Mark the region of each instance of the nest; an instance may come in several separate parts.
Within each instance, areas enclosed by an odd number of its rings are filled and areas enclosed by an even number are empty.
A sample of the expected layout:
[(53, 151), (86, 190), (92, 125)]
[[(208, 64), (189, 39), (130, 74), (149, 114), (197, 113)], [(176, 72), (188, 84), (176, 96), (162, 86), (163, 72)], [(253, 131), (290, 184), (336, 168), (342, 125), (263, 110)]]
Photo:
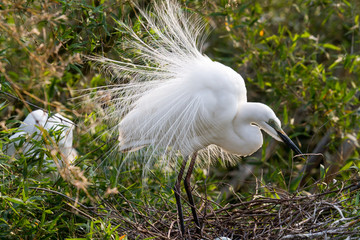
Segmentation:
[[(137, 201), (127, 199), (119, 193), (111, 199), (101, 199), (103, 208), (87, 207), (79, 204), (76, 212), (85, 216), (94, 215), (108, 219), (114, 226), (118, 226), (117, 230), (121, 236), (125, 236), (129, 239), (143, 239), (147, 238), (158, 239), (214, 239), (220, 237), (227, 237), (233, 240), (238, 239), (356, 239), (360, 237), (360, 216), (357, 211), (359, 210), (359, 193), (360, 183), (355, 183), (341, 189), (329, 190), (322, 193), (303, 196), (289, 195), (282, 194), (278, 199), (253, 196), (252, 200), (235, 204), (230, 204), (222, 207), (212, 201), (203, 199), (200, 202), (201, 206), (198, 213), (202, 227), (200, 233), (196, 229), (187, 204), (183, 204), (185, 216), (186, 235), (182, 237), (178, 227), (176, 207), (166, 199), (159, 197), (165, 208), (157, 209), (149, 204), (142, 205)], [(114, 206), (114, 198), (119, 208)]]

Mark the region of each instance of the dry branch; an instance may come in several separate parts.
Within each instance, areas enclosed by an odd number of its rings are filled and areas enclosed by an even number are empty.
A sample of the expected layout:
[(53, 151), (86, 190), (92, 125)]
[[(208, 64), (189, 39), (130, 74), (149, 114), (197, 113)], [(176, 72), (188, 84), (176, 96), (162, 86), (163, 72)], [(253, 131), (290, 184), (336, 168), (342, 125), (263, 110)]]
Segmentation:
[[(284, 195), (279, 199), (260, 197), (236, 204), (227, 205), (223, 207), (209, 200), (201, 199), (198, 204), (206, 207), (206, 211), (201, 211), (199, 218), (202, 224), (202, 237), (197, 234), (192, 218), (185, 218), (188, 239), (213, 239), (217, 237), (224, 236), (234, 239), (322, 239), (327, 237), (333, 239), (349, 237), (360, 237), (360, 217), (357, 213), (359, 206), (354, 205), (354, 199), (358, 196), (359, 183), (355, 183), (340, 189), (330, 189), (324, 193), (309, 195)], [(125, 234), (129, 239), (154, 237), (158, 239), (182, 239), (178, 228), (177, 221), (176, 207), (168, 202), (163, 209), (157, 209), (153, 206), (139, 204), (139, 200), (127, 199), (123, 195), (119, 194), (107, 200), (100, 198), (102, 208), (87, 207), (82, 205), (77, 206), (82, 216), (106, 216), (114, 226), (119, 226), (120, 234)], [(191, 216), (189, 206), (185, 205), (185, 216)], [(51, 193), (58, 194), (54, 191), (46, 191)], [(67, 196), (64, 200), (69, 200)]]

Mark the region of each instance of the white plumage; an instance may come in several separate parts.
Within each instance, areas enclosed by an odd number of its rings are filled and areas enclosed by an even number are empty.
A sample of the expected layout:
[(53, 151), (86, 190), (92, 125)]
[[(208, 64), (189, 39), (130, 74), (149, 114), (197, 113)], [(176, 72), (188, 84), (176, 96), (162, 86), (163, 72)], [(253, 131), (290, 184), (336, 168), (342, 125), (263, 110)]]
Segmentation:
[[(73, 131), (75, 126), (73, 122), (57, 113), (50, 117), (47, 113), (42, 110), (35, 110), (28, 115), (24, 120), (19, 127), (19, 131), (11, 136), (10, 139), (17, 139), (22, 136), (24, 137), (26, 136), (31, 137), (35, 140), (40, 140), (42, 136), (42, 129), (49, 132), (50, 130), (55, 131), (62, 131), (57, 142), (53, 137), (49, 140), (49, 145), (43, 146), (50, 150), (54, 149), (59, 150), (62, 158), (66, 158), (71, 164), (75, 159), (77, 155), (77, 151), (73, 147)], [(24, 155), (30, 156), (34, 154), (38, 148), (34, 146), (30, 140), (26, 142), (20, 148)], [(20, 140), (8, 144), (3, 148), (4, 152), (8, 155), (14, 155), (17, 153), (16, 149), (16, 145), (19, 145)], [(61, 159), (60, 164), (62, 164), (63, 159)]]
[[(198, 150), (212, 153), (213, 147), (229, 153), (243, 156), (250, 155), (262, 146), (263, 140), (261, 129), (270, 134), (273, 138), (286, 143), (297, 153), (302, 153), (282, 130), (280, 121), (269, 107), (260, 103), (251, 103), (247, 102), (246, 90), (243, 78), (232, 69), (203, 55), (200, 50), (203, 24), (195, 18), (184, 13), (176, 1), (170, 0), (154, 2), (154, 9), (152, 13), (148, 13), (139, 9), (141, 15), (142, 25), (148, 36), (139, 36), (126, 24), (120, 23), (121, 27), (129, 34), (129, 38), (125, 40), (126, 52), (130, 52), (127, 61), (116, 61), (105, 58), (91, 58), (107, 67), (118, 79), (129, 81), (125, 84), (116, 84), (108, 88), (100, 88), (97, 100), (104, 105), (104, 99), (111, 95), (112, 104), (108, 104), (105, 116), (116, 124), (115, 131), (119, 136), (119, 151), (135, 151), (145, 146), (149, 146), (150, 155), (146, 156), (146, 163), (144, 173), (153, 165), (153, 161), (158, 159), (155, 154), (161, 154), (159, 162), (166, 166), (177, 161), (177, 153), (181, 153), (184, 157), (174, 189), (182, 234), (186, 234), (180, 198), (180, 183), (184, 174), (188, 155), (192, 156), (184, 182), (190, 205), (197, 228), (201, 229), (191, 192), (190, 179)], [(208, 163), (210, 158), (202, 158)]]
[(179, 151), (184, 157), (200, 150), (206, 152), (214, 146), (229, 153), (244, 156), (251, 154), (261, 147), (263, 140), (260, 128), (265, 131), (277, 140), (282, 141), (277, 132), (280, 128), (281, 123), (272, 110), (264, 104), (247, 102), (245, 83), (242, 77), (232, 69), (218, 62), (213, 61), (200, 52), (202, 32), (204, 25), (197, 19), (184, 13), (177, 2), (170, 0), (155, 2), (153, 13), (148, 13), (139, 9), (142, 19), (143, 28), (147, 31), (148, 37), (144, 40), (134, 32), (131, 27), (123, 23), (118, 23), (128, 32), (129, 37), (124, 44), (129, 52), (137, 52), (137, 57), (130, 55), (132, 61), (117, 61), (102, 57), (90, 58), (101, 63), (113, 73), (117, 79), (125, 79), (130, 82), (123, 84), (116, 84), (109, 88), (100, 88), (102, 94), (96, 99), (100, 101), (104, 98), (104, 93), (112, 95), (112, 105), (106, 109), (106, 117), (116, 123), (116, 131), (119, 135), (119, 151), (134, 151), (145, 146), (151, 146), (152, 153), (148, 161), (156, 153), (162, 154), (163, 164), (167, 165), (169, 160)]
[(236, 115), (238, 102), (246, 102), (246, 90), (242, 78), (231, 69), (221, 64), (212, 61), (205, 56), (188, 63), (181, 71), (179, 75), (172, 79), (163, 82), (154, 88), (144, 93), (134, 104), (133, 108), (122, 120), (119, 124), (120, 140), (121, 148), (127, 148), (136, 147), (143, 144), (150, 144), (158, 148), (165, 149), (171, 146), (173, 151), (181, 150), (179, 151), (186, 156), (207, 146), (214, 143), (215, 140), (227, 126)]

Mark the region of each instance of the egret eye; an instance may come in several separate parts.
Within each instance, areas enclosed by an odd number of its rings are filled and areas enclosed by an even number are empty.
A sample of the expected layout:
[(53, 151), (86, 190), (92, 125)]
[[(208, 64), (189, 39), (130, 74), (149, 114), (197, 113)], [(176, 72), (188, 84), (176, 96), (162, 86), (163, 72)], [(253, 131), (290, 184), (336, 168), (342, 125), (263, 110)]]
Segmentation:
[(298, 147), (296, 145), (286, 134), (276, 122), (275, 120), (271, 119), (266, 123), (270, 126), (276, 131), (278, 135), (284, 143), (288, 145), (297, 155), (302, 154), (302, 153)]
[(277, 131), (282, 131), (281, 127), (280, 127), (274, 119), (271, 119), (266, 123)]

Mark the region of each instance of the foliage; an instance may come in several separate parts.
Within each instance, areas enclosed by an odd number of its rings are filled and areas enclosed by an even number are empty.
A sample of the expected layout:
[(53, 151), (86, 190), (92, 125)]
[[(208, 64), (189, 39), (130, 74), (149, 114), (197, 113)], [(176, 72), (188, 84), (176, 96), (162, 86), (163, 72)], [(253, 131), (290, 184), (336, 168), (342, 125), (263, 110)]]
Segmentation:
[[(97, 72), (97, 68), (83, 59), (81, 55), (101, 54), (116, 59), (124, 54), (121, 42), (126, 34), (116, 22), (125, 21), (141, 34), (141, 27), (132, 1), (45, 0), (33, 1), (28, 0), (12, 1), (5, 0), (0, 3), (0, 176), (0, 237), (6, 239), (139, 239), (151, 236), (161, 238), (163, 233), (152, 232), (165, 218), (171, 238), (177, 237), (176, 208), (172, 188), (176, 175), (168, 177), (155, 165), (144, 187), (141, 179), (141, 161), (134, 161), (132, 165), (121, 168), (125, 155), (115, 152), (116, 141), (107, 135), (107, 126), (98, 122), (92, 105), (77, 101), (74, 97), (81, 95), (77, 90), (104, 85), (111, 81)], [(198, 15), (208, 24), (209, 35), (204, 51), (206, 55), (233, 68), (243, 76), (247, 84), (249, 101), (264, 102), (272, 107), (285, 125), (290, 137), (296, 141), (304, 152), (321, 152), (323, 157), (310, 156), (306, 161), (318, 163), (307, 170), (306, 188), (297, 193), (296, 189), (300, 182), (299, 174), (306, 160), (293, 157), (289, 151), (266, 137), (264, 148), (252, 157), (239, 160), (239, 166), (223, 166), (219, 164), (209, 169), (196, 169), (193, 180), (198, 206), (220, 214), (227, 204), (237, 204), (241, 201), (256, 201), (260, 198), (271, 199), (260, 206), (276, 214), (284, 199), (316, 196), (316, 203), (328, 202), (342, 210), (342, 217), (337, 208), (324, 209), (323, 222), (332, 219), (324, 228), (345, 218), (355, 231), (360, 223), (354, 218), (359, 210), (359, 191), (354, 187), (352, 193), (341, 188), (358, 181), (360, 164), (358, 147), (360, 114), (359, 102), (360, 52), (359, 26), (360, 6), (358, 1), (335, 0), (315, 1), (248, 1), (182, 0), (185, 10)], [(77, 122), (74, 146), (80, 155), (73, 166), (59, 170), (54, 164), (54, 154), (44, 146), (47, 136), (32, 142), (38, 148), (36, 157), (19, 152), (11, 157), (1, 150), (11, 141), (10, 136), (15, 133), (20, 121), (31, 111), (37, 109), (33, 104), (51, 112), (59, 112)], [(215, 234), (218, 228), (209, 219), (207, 227)], [(254, 214), (258, 206), (247, 205)], [(185, 216), (191, 216), (189, 208), (185, 207)], [(30, 140), (20, 136), (20, 142), (25, 143)], [(144, 6), (149, 1), (140, 1)], [(238, 218), (241, 223), (246, 218)], [(146, 235), (149, 231), (155, 235)]]

